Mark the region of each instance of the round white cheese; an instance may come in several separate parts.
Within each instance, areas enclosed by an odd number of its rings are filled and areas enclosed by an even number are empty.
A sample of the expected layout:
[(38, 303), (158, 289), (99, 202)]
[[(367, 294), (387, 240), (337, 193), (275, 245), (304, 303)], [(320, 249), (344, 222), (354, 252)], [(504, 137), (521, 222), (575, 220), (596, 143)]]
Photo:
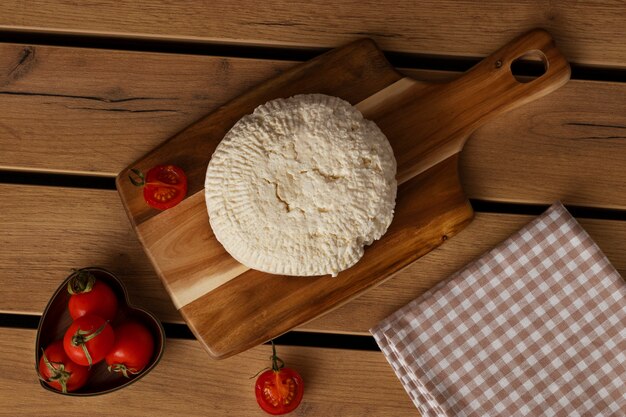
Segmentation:
[(340, 98), (316, 94), (273, 100), (256, 108), (253, 113), (240, 119), (225, 136), (213, 154), (206, 173), (205, 194), (210, 223), (216, 238), (233, 257), (248, 267), (269, 273), (302, 276), (337, 274), (355, 264), (363, 255), (364, 247), (383, 235), (392, 221), (396, 195), (396, 162), (388, 140), (375, 123), (366, 120), (356, 108)]

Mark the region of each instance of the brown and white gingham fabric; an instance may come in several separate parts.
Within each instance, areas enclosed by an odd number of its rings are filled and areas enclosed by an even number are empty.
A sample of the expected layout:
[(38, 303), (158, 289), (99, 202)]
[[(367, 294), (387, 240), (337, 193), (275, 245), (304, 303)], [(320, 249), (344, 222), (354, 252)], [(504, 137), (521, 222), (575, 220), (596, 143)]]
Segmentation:
[(577, 416), (626, 416), (626, 283), (588, 235), (561, 204), (557, 203), (525, 227), (498, 246), (392, 315), (370, 330), (423, 417), (552, 416), (572, 417)]

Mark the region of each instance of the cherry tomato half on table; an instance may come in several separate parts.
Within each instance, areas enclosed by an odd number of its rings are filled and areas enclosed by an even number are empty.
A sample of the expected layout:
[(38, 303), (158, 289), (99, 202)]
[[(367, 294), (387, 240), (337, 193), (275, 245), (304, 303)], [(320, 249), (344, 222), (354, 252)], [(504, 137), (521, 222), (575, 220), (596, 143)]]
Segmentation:
[(260, 374), (256, 381), (255, 388), (256, 399), (260, 407), (266, 412), (273, 415), (279, 415), (288, 413), (297, 408), (301, 401), (303, 396), (304, 388), (302, 377), (294, 370), (286, 367), (283, 361), (276, 356), (276, 350), (272, 341), (272, 367)]
[(75, 391), (85, 385), (88, 379), (89, 371), (88, 367), (79, 365), (70, 360), (66, 353), (65, 353), (62, 340), (59, 340), (49, 345), (43, 352), (39, 362), (38, 369), (40, 378), (49, 386), (64, 393)]
[(64, 350), (69, 358), (77, 364), (85, 366), (90, 366), (103, 360), (113, 346), (115, 337), (114, 332), (108, 322), (99, 316), (89, 315), (77, 318), (67, 330), (64, 336), (63, 343)]
[(118, 302), (115, 294), (111, 288), (103, 282), (96, 280), (95, 276), (88, 271), (84, 270), (77, 270), (75, 274), (68, 283), (68, 291), (71, 295), (68, 305), (69, 312), (73, 320), (86, 315), (93, 315), (98, 316), (108, 321), (113, 320), (117, 312)]
[(175, 206), (183, 200), (187, 192), (187, 177), (183, 170), (179, 167), (171, 165), (158, 165), (150, 169), (145, 176), (142, 172), (136, 169), (131, 170), (134, 174), (138, 176), (139, 180), (129, 176), (130, 181), (136, 186), (143, 186), (143, 196), (148, 205), (159, 210), (165, 210)]
[(105, 358), (109, 371), (114, 372), (118, 372), (128, 378), (141, 372), (151, 359), (154, 349), (154, 340), (150, 331), (142, 324), (135, 322), (127, 322), (120, 325), (114, 329), (115, 337), (115, 341), (112, 348)]

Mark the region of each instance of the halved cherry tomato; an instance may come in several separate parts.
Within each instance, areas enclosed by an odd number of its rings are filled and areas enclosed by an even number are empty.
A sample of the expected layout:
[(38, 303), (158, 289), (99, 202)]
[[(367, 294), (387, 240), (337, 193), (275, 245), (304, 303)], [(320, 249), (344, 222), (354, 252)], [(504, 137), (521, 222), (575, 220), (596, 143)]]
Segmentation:
[(143, 173), (135, 169), (130, 170), (139, 177), (139, 181), (130, 176), (129, 177), (132, 183), (137, 186), (143, 186), (143, 196), (148, 205), (159, 210), (165, 210), (175, 206), (183, 200), (187, 192), (187, 177), (182, 169), (174, 165), (158, 165), (150, 169), (144, 177)]
[(106, 355), (105, 360), (108, 365), (108, 370), (112, 372), (118, 372), (128, 378), (141, 372), (151, 359), (154, 349), (154, 340), (150, 331), (142, 324), (135, 322), (127, 322), (122, 324), (114, 329), (115, 337), (115, 342), (110, 352)]
[(88, 379), (89, 371), (88, 367), (79, 365), (70, 360), (64, 350), (62, 340), (59, 340), (49, 345), (43, 352), (39, 362), (38, 369), (40, 378), (49, 386), (64, 393), (75, 391), (85, 385)]
[(114, 332), (108, 322), (99, 316), (89, 315), (77, 318), (68, 329), (64, 335), (63, 344), (64, 349), (68, 357), (77, 364), (85, 366), (90, 366), (103, 360), (114, 344)]
[(290, 368), (286, 368), (284, 362), (276, 356), (276, 350), (272, 341), (272, 367), (260, 374), (256, 381), (255, 388), (255, 393), (257, 402), (264, 411), (273, 415), (279, 415), (288, 413), (297, 408), (301, 401), (303, 396), (304, 388), (302, 377), (294, 370)]
[(78, 270), (68, 283), (68, 291), (71, 295), (68, 305), (69, 313), (73, 320), (86, 315), (96, 315), (108, 321), (113, 320), (117, 312), (118, 301), (115, 294), (111, 288), (103, 282), (96, 280), (95, 276), (86, 270)]

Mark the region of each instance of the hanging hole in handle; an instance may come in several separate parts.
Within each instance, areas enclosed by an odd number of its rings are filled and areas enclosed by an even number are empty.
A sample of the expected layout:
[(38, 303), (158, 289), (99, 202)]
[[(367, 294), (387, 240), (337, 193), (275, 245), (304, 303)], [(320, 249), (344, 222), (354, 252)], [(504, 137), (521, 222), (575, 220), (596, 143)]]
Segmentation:
[(544, 53), (539, 50), (531, 50), (520, 56), (511, 62), (510, 69), (515, 79), (521, 83), (526, 83), (530, 82), (546, 73), (548, 68), (548, 62)]

